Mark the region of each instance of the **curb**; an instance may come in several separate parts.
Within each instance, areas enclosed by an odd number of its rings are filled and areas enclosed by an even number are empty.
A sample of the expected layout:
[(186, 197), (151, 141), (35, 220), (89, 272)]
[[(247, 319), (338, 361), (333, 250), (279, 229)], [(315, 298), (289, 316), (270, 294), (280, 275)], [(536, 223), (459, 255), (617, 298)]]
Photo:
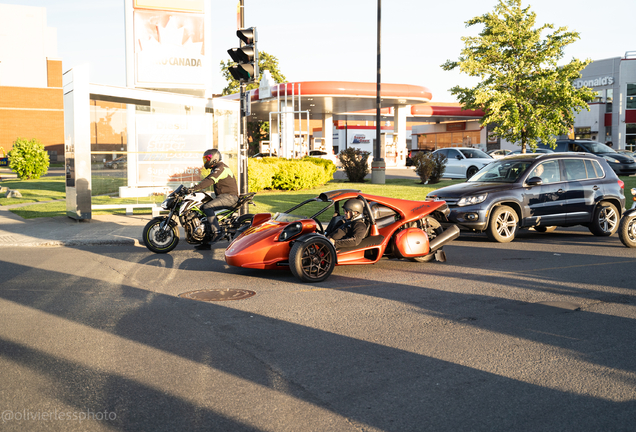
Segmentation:
[(75, 240), (63, 241), (59, 240), (39, 241), (15, 243), (2, 243), (0, 246), (5, 247), (67, 247), (90, 246), (120, 246), (122, 245), (145, 246), (137, 239), (105, 240), (93, 239), (95, 240)]

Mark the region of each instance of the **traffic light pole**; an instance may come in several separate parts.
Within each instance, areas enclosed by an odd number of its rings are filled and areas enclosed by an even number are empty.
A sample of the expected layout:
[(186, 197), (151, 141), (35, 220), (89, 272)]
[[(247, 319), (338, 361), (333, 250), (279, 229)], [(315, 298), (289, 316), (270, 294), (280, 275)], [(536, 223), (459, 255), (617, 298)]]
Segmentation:
[[(240, 126), (239, 130), (240, 144), (240, 152), (239, 163), (241, 164), (240, 175), (240, 193), (243, 194), (248, 193), (249, 189), (248, 184), (248, 152), (247, 129), (246, 125), (247, 121), (245, 113), (246, 112), (245, 93), (246, 84), (242, 81), (240, 84)], [(249, 212), (248, 205), (246, 203), (241, 209), (241, 214), (245, 214)]]
[[(246, 83), (242, 80), (240, 80), (240, 125), (239, 130), (240, 144), (239, 142), (240, 150), (239, 158), (240, 168), (240, 193), (243, 194), (248, 193), (249, 189), (248, 184), (248, 150), (246, 119), (246, 108), (245, 97)], [(239, 5), (239, 29), (244, 28), (244, 0), (240, 0)], [(245, 214), (249, 212), (249, 204), (245, 204), (241, 209), (241, 214)], [(245, 45), (241, 40), (240, 45), (241, 46)]]

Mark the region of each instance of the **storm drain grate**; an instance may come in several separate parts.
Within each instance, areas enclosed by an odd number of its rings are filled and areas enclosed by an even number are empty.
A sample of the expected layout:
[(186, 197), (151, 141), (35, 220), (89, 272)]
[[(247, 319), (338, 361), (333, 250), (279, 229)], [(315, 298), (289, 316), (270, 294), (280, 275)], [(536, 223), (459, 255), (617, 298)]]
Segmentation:
[(217, 301), (239, 300), (251, 297), (257, 294), (253, 291), (240, 289), (228, 289), (224, 290), (218, 289), (208, 289), (202, 290), (192, 291), (180, 294), (179, 297), (186, 298), (194, 300), (210, 302)]

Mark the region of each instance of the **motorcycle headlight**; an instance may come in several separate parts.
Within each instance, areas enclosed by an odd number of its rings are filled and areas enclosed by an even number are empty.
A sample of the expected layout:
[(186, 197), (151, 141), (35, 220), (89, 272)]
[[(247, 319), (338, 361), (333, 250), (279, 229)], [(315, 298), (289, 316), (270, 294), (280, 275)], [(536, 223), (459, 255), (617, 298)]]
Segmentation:
[(284, 228), (278, 239), (280, 242), (289, 240), (290, 239), (301, 232), (302, 230), (302, 223), (298, 222), (291, 224)]
[(480, 195), (464, 197), (463, 197), (458, 201), (457, 205), (460, 206), (464, 206), (473, 205), (481, 203), (486, 199), (487, 195), (488, 194), (482, 194)]
[(621, 162), (613, 157), (609, 156), (604, 155), (606, 156), (603, 156), (604, 159), (611, 163), (619, 163)]
[(168, 198), (161, 203), (161, 208), (167, 210), (172, 206), (174, 202), (174, 198)]

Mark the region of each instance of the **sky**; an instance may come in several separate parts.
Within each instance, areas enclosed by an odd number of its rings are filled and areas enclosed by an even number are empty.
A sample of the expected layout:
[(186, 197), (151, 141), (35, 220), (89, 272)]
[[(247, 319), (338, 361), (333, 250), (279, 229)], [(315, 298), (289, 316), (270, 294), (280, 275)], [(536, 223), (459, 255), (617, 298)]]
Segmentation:
[[(281, 71), (290, 82), (317, 81), (337, 81), (376, 82), (377, 52), (377, 0), (245, 0), (245, 27), (258, 27), (258, 49), (277, 57)], [(480, 29), (477, 25), (467, 29), (465, 21), (493, 10), (498, 0), (456, 0), (450, 1), (384, 0), (381, 12), (381, 82), (386, 83), (412, 84), (426, 87), (431, 90), (434, 102), (456, 102), (448, 90), (455, 85), (471, 86), (476, 83), (475, 79), (455, 71), (443, 71), (440, 66), (447, 60), (457, 60), (464, 45), (460, 37), (476, 35)], [(89, 64), (91, 83), (121, 86), (126, 86), (124, 0), (0, 0), (1, 3), (45, 7), (47, 11), (47, 26), (57, 28), (58, 57), (62, 59), (64, 71), (81, 64)], [(636, 35), (633, 21), (636, 10), (635, 0), (607, 0), (603, 2), (584, 0), (536, 0), (522, 3), (536, 13), (538, 25), (546, 23), (580, 32), (580, 39), (566, 48), (562, 63), (574, 58), (595, 60), (624, 56), (626, 51), (636, 51)], [(238, 0), (212, 0), (213, 13), (211, 17), (213, 70), (212, 91), (219, 94), (226, 84), (218, 66), (222, 60), (229, 60), (227, 50), (238, 45), (236, 34), (236, 11)]]

